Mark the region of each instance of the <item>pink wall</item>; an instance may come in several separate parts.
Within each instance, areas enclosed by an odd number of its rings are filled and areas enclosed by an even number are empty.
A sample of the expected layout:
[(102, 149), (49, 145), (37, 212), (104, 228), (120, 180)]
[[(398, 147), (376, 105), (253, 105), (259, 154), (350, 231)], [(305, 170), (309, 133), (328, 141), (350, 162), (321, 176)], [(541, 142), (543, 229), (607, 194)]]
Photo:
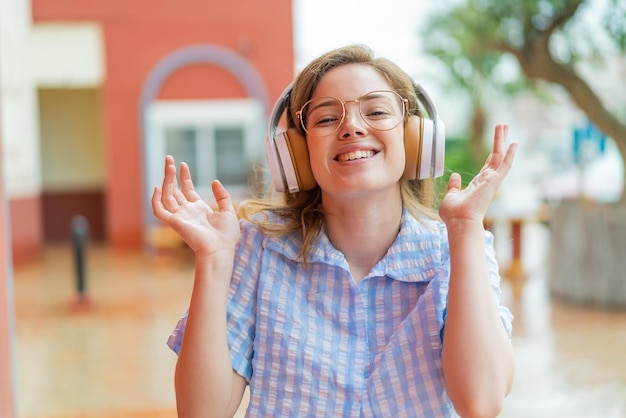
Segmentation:
[[(103, 90), (104, 134), (107, 150), (106, 224), (108, 241), (114, 248), (141, 246), (143, 236), (141, 167), (142, 162), (138, 110), (141, 89), (150, 71), (165, 57), (171, 53), (187, 46), (201, 44), (219, 45), (240, 54), (254, 67), (264, 80), (272, 103), (293, 77), (292, 0), (242, 0), (235, 2), (221, 2), (202, 0), (182, 0), (177, 2), (162, 0), (137, 0), (130, 2), (123, 0), (102, 1), (98, 0), (33, 0), (33, 14), (35, 22), (95, 20), (102, 24), (105, 40), (106, 80)], [(159, 96), (164, 98), (243, 97), (244, 91), (237, 81), (221, 70), (211, 67), (196, 66), (177, 72), (163, 87)]]
[(39, 255), (42, 245), (42, 238), (43, 230), (41, 212), (41, 199), (38, 195), (32, 197), (12, 199), (9, 203), (11, 221), (12, 253), (13, 253), (12, 260), (16, 265), (30, 261)]

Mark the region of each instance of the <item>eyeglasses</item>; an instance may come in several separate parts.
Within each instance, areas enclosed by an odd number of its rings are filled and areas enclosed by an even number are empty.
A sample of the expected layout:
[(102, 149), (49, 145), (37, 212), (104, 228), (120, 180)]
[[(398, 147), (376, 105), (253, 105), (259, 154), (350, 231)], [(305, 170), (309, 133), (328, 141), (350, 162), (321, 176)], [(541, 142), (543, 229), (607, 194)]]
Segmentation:
[(353, 100), (342, 101), (335, 97), (322, 97), (313, 99), (305, 103), (296, 115), (300, 122), (302, 127), (307, 134), (314, 137), (322, 137), (331, 135), (338, 131), (345, 119), (346, 113), (346, 103), (353, 102), (358, 104), (360, 115), (365, 123), (372, 128), (381, 131), (392, 130), (403, 120), (409, 102), (397, 93), (392, 91), (372, 91), (357, 99)]

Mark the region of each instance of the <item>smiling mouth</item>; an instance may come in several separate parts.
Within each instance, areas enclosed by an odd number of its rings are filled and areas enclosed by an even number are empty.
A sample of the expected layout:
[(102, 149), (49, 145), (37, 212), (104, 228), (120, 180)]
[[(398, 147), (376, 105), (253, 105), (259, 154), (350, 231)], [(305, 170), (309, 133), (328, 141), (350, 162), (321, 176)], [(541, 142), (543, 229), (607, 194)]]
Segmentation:
[(362, 159), (365, 159), (370, 158), (375, 155), (374, 151), (369, 150), (367, 151), (356, 151), (338, 155), (335, 159), (340, 162), (344, 162)]

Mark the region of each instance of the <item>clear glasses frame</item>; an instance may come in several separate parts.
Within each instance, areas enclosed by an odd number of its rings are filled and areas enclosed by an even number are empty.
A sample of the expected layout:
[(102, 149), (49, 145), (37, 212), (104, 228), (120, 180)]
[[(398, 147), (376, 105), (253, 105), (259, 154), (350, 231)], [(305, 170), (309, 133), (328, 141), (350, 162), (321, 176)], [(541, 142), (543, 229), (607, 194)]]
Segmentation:
[[(367, 93), (357, 99), (343, 101), (333, 96), (315, 98), (306, 102), (296, 114), (302, 128), (308, 135), (315, 137), (324, 137), (336, 133), (343, 124), (346, 116), (346, 104), (353, 102), (359, 106), (359, 114), (364, 122), (370, 127), (376, 130), (383, 131), (394, 129), (403, 121), (408, 109), (408, 101), (395, 91), (376, 90)], [(334, 109), (334, 112), (327, 111), (320, 116), (316, 116), (317, 122), (312, 126), (307, 126), (310, 113), (319, 109)], [(389, 106), (399, 105), (398, 109), (379, 107), (386, 99)], [(371, 106), (364, 113), (363, 103)], [(341, 115), (337, 113), (339, 107), (332, 107), (341, 105)], [(399, 109), (400, 113), (393, 113)]]

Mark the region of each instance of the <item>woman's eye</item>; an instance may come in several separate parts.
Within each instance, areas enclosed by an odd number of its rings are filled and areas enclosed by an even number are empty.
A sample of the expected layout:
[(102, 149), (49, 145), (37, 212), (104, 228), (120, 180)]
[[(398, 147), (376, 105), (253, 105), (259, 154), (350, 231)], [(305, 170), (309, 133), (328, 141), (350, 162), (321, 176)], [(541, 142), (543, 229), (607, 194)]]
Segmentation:
[(326, 116), (318, 118), (314, 120), (314, 125), (317, 126), (326, 125), (334, 123), (338, 121), (340, 119), (335, 116), (329, 116)]
[(381, 108), (377, 108), (373, 109), (370, 109), (365, 112), (364, 111), (364, 116), (370, 118), (379, 118), (386, 117), (390, 115), (390, 113), (388, 110)]
[(308, 117), (309, 125), (314, 126), (322, 126), (332, 124), (338, 122), (341, 118), (342, 114), (341, 109), (337, 109), (329, 107), (325, 107), (323, 108), (319, 108), (310, 113)]

